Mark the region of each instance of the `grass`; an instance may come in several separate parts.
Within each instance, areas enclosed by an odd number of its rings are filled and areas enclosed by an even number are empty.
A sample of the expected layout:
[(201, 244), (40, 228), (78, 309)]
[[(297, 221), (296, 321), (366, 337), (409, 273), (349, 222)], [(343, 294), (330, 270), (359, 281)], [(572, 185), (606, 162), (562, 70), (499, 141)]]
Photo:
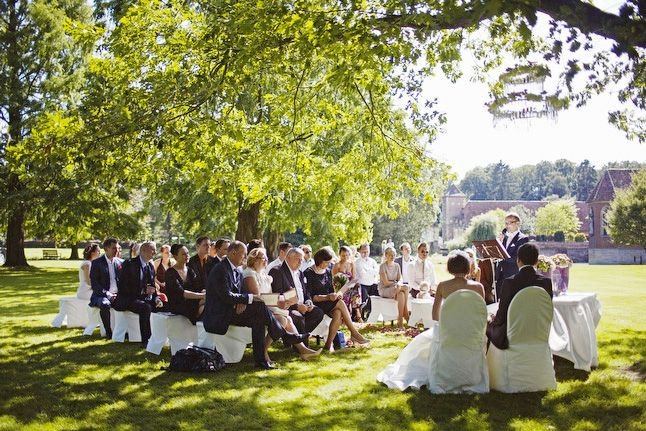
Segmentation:
[[(558, 383), (557, 391), (527, 394), (431, 395), (426, 390), (401, 392), (388, 389), (374, 380), (377, 373), (395, 358), (408, 341), (402, 334), (382, 333), (375, 328), (365, 330), (374, 339), (372, 350), (356, 349), (304, 363), (290, 351), (277, 348), (270, 354), (282, 367), (276, 371), (255, 371), (249, 348), (242, 362), (211, 375), (170, 373), (159, 370), (169, 362), (170, 352), (165, 349), (160, 357), (145, 352), (136, 344), (119, 344), (81, 335), (81, 329), (55, 329), (48, 325), (56, 313), (60, 296), (75, 294), (78, 262), (40, 261), (31, 270), (15, 271), (0, 268), (0, 430), (21, 429), (46, 430), (115, 430), (160, 429), (168, 430), (327, 429), (425, 430), (430, 429), (472, 430), (646, 430), (646, 322), (643, 317), (646, 307), (646, 266), (590, 266), (579, 263), (572, 268), (572, 291), (597, 291), (603, 307), (603, 317), (597, 330), (601, 365), (590, 373), (572, 369), (572, 363), (557, 358), (555, 364)], [(437, 268), (440, 279), (446, 278), (446, 273)]]

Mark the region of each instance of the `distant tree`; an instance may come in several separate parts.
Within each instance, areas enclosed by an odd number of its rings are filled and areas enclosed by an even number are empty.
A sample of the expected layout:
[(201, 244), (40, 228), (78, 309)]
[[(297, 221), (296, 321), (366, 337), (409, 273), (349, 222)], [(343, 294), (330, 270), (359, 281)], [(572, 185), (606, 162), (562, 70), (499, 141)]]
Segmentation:
[(610, 236), (615, 243), (626, 245), (639, 245), (646, 250), (646, 169), (642, 169), (633, 176), (631, 185), (626, 189), (617, 191), (614, 199), (610, 205), (610, 209), (607, 215)]
[(574, 189), (576, 164), (566, 159), (559, 159), (554, 162), (554, 167), (557, 172), (565, 179), (567, 191), (560, 196), (570, 195)]
[(584, 160), (576, 167), (574, 175), (574, 185), (573, 194), (577, 200), (586, 201), (598, 181), (599, 175), (588, 159)]
[(550, 202), (544, 207), (537, 210), (536, 213), (535, 230), (537, 235), (554, 235), (558, 230), (564, 233), (572, 232), (576, 232), (580, 226), (580, 222), (577, 215), (577, 209), (573, 200), (569, 199), (565, 200), (561, 199)]
[(601, 168), (601, 173), (605, 170), (610, 168), (621, 169), (641, 169), (646, 168), (646, 163), (642, 163), (635, 161), (631, 161), (625, 160), (627, 161), (621, 161), (609, 162)]
[(517, 168), (513, 169), (512, 174), (513, 174), (514, 182), (517, 186), (517, 199), (526, 200), (540, 200), (542, 197), (535, 181), (535, 173), (536, 169), (534, 165), (524, 165)]
[(558, 195), (556, 196), (563, 197), (569, 195), (570, 189), (568, 183), (568, 179), (559, 172), (555, 171), (553, 175), (549, 180), (548, 185), (546, 190), (551, 194)]
[(488, 166), (487, 169), (490, 179), (490, 189), (489, 198), (493, 200), (507, 200), (512, 198), (514, 184), (512, 180), (511, 170), (509, 166), (502, 161)]
[(548, 161), (542, 161), (537, 164), (536, 163), (534, 180), (540, 199), (542, 199), (546, 196), (552, 194), (552, 186), (551, 181), (554, 174), (554, 167), (552, 163)]
[(489, 174), (485, 168), (481, 167), (476, 167), (467, 172), (464, 178), (459, 185), (460, 190), (467, 195), (469, 199), (478, 200), (485, 200), (490, 199), (490, 182), (491, 180)]
[(476, 216), (472, 218), (466, 231), (465, 232), (465, 238), (468, 244), (470, 244), (475, 240), (488, 240), (493, 239), (501, 232), (504, 225), (504, 220), (506, 212), (500, 209), (496, 209)]

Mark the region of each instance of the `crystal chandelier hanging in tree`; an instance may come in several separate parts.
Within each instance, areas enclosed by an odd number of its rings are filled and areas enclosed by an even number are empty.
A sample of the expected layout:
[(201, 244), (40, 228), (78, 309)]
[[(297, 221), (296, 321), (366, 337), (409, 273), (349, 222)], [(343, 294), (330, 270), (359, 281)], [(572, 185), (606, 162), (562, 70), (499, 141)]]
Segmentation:
[(492, 89), (493, 101), (487, 104), (488, 110), (493, 115), (494, 126), (503, 121), (527, 120), (537, 118), (556, 119), (558, 111), (567, 108), (569, 100), (559, 98), (558, 94), (550, 94), (545, 89), (545, 81), (550, 75), (549, 69), (544, 66), (531, 63), (524, 65), (518, 65), (512, 68), (508, 68), (505, 72), (501, 74), (497, 82)]

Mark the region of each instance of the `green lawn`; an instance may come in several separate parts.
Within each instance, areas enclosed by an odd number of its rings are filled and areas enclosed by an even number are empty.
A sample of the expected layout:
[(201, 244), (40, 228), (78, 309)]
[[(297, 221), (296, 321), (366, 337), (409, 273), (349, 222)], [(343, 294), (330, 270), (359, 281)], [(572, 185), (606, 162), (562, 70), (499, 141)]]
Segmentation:
[[(275, 371), (255, 371), (249, 348), (242, 362), (213, 375), (172, 374), (159, 370), (169, 362), (170, 352), (165, 349), (160, 357), (144, 352), (137, 344), (117, 344), (94, 337), (82, 337), (80, 329), (55, 329), (48, 325), (57, 311), (59, 296), (75, 294), (78, 262), (40, 261), (29, 271), (0, 270), (0, 429), (68, 430), (85, 429), (235, 430), (256, 429), (362, 429), (395, 430), (409, 429), (502, 430), (646, 430), (646, 319), (646, 266), (590, 266), (578, 263), (572, 270), (572, 290), (598, 292), (604, 313), (598, 329), (600, 367), (591, 373), (574, 370), (569, 362), (556, 359), (558, 391), (528, 394), (432, 395), (425, 390), (400, 393), (377, 383), (374, 376), (387, 364), (394, 361), (408, 340), (401, 334), (383, 333), (374, 328), (366, 331), (374, 339), (372, 350), (356, 349), (304, 363), (291, 352), (277, 349), (270, 354), (282, 367)], [(447, 273), (437, 270), (442, 279)]]

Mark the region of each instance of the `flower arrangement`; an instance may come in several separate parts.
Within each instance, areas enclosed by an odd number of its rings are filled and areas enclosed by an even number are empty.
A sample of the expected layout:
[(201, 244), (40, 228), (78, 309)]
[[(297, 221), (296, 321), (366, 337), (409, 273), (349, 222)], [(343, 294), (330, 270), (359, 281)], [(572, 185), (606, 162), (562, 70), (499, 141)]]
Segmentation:
[(551, 259), (557, 267), (562, 268), (567, 268), (571, 266), (572, 262), (572, 260), (566, 254), (560, 253), (551, 257)]
[(544, 255), (539, 255), (538, 257), (537, 268), (540, 272), (545, 273), (549, 273), (552, 268), (553, 268), (554, 264), (553, 260), (549, 257)]
[(348, 280), (347, 276), (345, 274), (339, 273), (333, 277), (333, 285), (335, 292), (338, 292), (341, 288), (347, 284)]

